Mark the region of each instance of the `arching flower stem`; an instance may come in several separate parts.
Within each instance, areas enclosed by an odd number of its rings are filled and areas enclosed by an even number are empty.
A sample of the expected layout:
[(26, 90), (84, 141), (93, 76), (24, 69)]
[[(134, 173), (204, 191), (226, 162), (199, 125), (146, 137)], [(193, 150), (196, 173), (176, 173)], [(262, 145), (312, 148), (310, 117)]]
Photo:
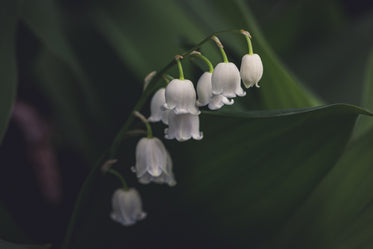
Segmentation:
[(149, 122), (140, 112), (136, 111), (134, 111), (133, 114), (141, 120), (146, 125), (147, 131), (147, 137), (149, 138), (153, 138), (152, 130), (151, 126)]
[(224, 50), (224, 47), (220, 41), (217, 36), (213, 35), (211, 39), (216, 43), (222, 55), (224, 63), (229, 63), (227, 56)]
[(252, 55), (253, 53), (253, 49), (251, 41), (251, 36), (249, 32), (244, 30), (241, 30), (241, 35), (242, 33), (245, 37), (248, 45), (249, 53), (247, 54)]
[(128, 190), (128, 186), (124, 178), (118, 171), (111, 168), (107, 170), (107, 173), (109, 173), (117, 177), (121, 182), (122, 186), (124, 190)]
[(208, 65), (209, 69), (209, 73), (212, 73), (214, 69), (213, 65), (212, 64), (208, 58), (204, 56), (198, 51), (194, 51), (190, 54), (198, 57), (201, 59)]
[(180, 80), (184, 80), (184, 75), (182, 66), (181, 61), (182, 58), (183, 60), (183, 56), (177, 55), (175, 56), (175, 60), (176, 60), (179, 72), (179, 78)]

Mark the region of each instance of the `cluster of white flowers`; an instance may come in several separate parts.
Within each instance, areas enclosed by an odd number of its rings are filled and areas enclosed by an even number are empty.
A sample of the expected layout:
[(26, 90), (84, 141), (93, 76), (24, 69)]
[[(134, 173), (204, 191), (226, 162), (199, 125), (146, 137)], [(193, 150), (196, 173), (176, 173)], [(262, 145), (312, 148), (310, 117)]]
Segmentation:
[[(199, 107), (207, 106), (211, 110), (216, 110), (225, 105), (232, 105), (234, 102), (233, 98), (247, 95), (241, 86), (241, 80), (246, 88), (259, 87), (258, 83), (263, 73), (263, 66), (260, 56), (253, 53), (250, 40), (251, 36), (247, 31), (241, 31), (246, 36), (249, 46), (249, 53), (243, 56), (240, 71), (234, 63), (228, 61), (222, 45), (217, 36), (212, 38), (217, 44), (224, 58), (224, 62), (219, 63), (213, 68), (211, 62), (199, 52), (194, 51), (189, 55), (197, 55), (208, 64), (210, 71), (202, 74), (197, 83), (196, 89), (190, 80), (185, 79), (180, 60), (184, 58), (179, 55), (175, 57), (179, 70), (180, 78), (171, 80), (165, 88), (160, 88), (152, 97), (150, 106), (151, 116), (147, 119), (139, 113), (135, 113), (148, 127), (148, 136), (140, 139), (136, 148), (136, 164), (132, 169), (136, 174), (140, 183), (147, 184), (151, 182), (168, 184), (173, 187), (176, 183), (172, 169), (172, 160), (170, 155), (161, 140), (153, 136), (149, 122), (157, 122), (161, 121), (169, 127), (164, 130), (166, 139), (175, 139), (180, 142), (191, 139), (200, 140), (204, 137), (200, 130)], [(145, 214), (142, 210), (141, 198), (135, 189), (120, 189), (113, 194), (113, 211), (111, 215), (112, 219), (124, 225), (130, 225), (144, 218)], [(152, 72), (145, 80), (145, 89), (156, 72)]]

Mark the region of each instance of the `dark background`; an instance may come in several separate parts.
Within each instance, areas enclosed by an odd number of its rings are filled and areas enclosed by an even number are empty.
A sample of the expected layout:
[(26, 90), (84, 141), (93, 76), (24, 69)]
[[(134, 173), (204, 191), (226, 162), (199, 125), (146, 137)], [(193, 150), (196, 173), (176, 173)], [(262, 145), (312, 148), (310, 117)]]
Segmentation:
[[(151, 27), (150, 13), (157, 10), (147, 9), (145, 1), (87, 1), (59, 0), (57, 5), (67, 39), (77, 57), (85, 76), (69, 71), (59, 59), (47, 60), (53, 55), (21, 18), (18, 25), (16, 46), (17, 50), (18, 80), (17, 103), (5, 137), (0, 149), (0, 160), (2, 171), (0, 178), (1, 204), (11, 215), (18, 226), (7, 231), (18, 230), (23, 236), (8, 236), (6, 240), (27, 243), (52, 243), (56, 249), (62, 241), (79, 189), (93, 164), (108, 146), (126, 118), (141, 92), (142, 78), (153, 68), (161, 68), (178, 52), (170, 49), (169, 54), (159, 54), (156, 49), (164, 44), (152, 44), (152, 35), (167, 33), (167, 26)], [(310, 89), (329, 103), (344, 102), (358, 105), (367, 57), (372, 41), (373, 19), (373, 1), (355, 0), (333, 1), (267, 1), (248, 1), (258, 23), (271, 47), (288, 68)], [(122, 32), (126, 35), (137, 34), (134, 30), (146, 23), (151, 30), (142, 30), (136, 32), (149, 32), (148, 40), (137, 41), (150, 47), (154, 53), (149, 55), (148, 68), (135, 72), (122, 61), (118, 53), (98, 29), (92, 17), (96, 11), (103, 9), (115, 16), (131, 21)], [(48, 77), (48, 73), (64, 76), (67, 81), (74, 82), (81, 77), (87, 77), (90, 82), (96, 96), (90, 100), (90, 90), (73, 84), (71, 94), (64, 94), (64, 89), (49, 89), (39, 82)], [(180, 50), (189, 47), (188, 30), (179, 30), (180, 38), (173, 41)], [(145, 200), (148, 212), (161, 207), (152, 205), (151, 198), (156, 199), (157, 191), (174, 191), (158, 185), (148, 196), (154, 196)], [(195, 18), (191, 7), (199, 2), (174, 1), (190, 19)], [(135, 248), (136, 241), (129, 241), (123, 248)], [(63, 98), (72, 97), (53, 102), (50, 97), (59, 95)], [(223, 242), (206, 232), (206, 236), (216, 240), (216, 245)], [(159, 7), (167, 10), (168, 6), (159, 0)], [(135, 184), (135, 179), (128, 177), (131, 184)], [(111, 182), (114, 190), (117, 183)], [(135, 51), (133, 61), (137, 60)], [(56, 63), (55, 68), (49, 63)], [(180, 233), (188, 233), (181, 229)]]

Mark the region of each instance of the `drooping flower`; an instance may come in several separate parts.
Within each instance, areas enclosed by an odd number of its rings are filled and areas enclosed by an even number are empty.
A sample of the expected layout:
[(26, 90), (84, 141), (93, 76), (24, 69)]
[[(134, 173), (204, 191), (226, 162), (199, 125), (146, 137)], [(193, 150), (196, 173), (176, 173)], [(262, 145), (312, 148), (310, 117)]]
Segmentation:
[(169, 185), (171, 187), (176, 185), (176, 183), (172, 169), (173, 164), (172, 161), (170, 154), (167, 151), (167, 158), (166, 171), (164, 171), (161, 175), (156, 177), (152, 176), (149, 172), (145, 172), (139, 179), (139, 182), (143, 184), (147, 184), (151, 182), (159, 183), (160, 184), (165, 183)]
[(129, 226), (134, 224), (138, 221), (143, 219), (146, 217), (146, 213), (142, 209), (142, 203), (141, 198), (137, 190), (133, 188), (126, 190), (120, 188), (115, 191), (112, 198), (112, 212), (110, 216), (113, 220), (120, 223), (125, 226)]
[(168, 116), (169, 110), (163, 108), (163, 105), (166, 103), (165, 98), (165, 88), (161, 88), (156, 92), (152, 98), (151, 103), (150, 110), (151, 108), (151, 116), (147, 119), (151, 122), (156, 122), (161, 121), (165, 124), (167, 125), (168, 123)]
[(164, 108), (172, 111), (177, 114), (188, 114), (186, 113), (197, 115), (200, 113), (196, 105), (196, 93), (193, 84), (190, 80), (173, 79), (167, 86), (165, 92), (165, 98), (166, 102), (163, 106)]
[(240, 74), (243, 82), (246, 88), (249, 88), (254, 86), (254, 85), (259, 88), (259, 87), (258, 83), (261, 78), (263, 74), (263, 65), (260, 56), (257, 54), (247, 54), (243, 56), (240, 69)]
[(226, 63), (225, 61), (221, 63), (217, 64), (212, 74), (212, 93), (215, 95), (222, 95), (229, 98), (233, 98), (237, 96), (235, 95), (241, 96), (245, 96), (246, 92), (241, 88), (241, 80), (240, 73), (237, 68), (235, 64), (230, 62)]
[(212, 96), (212, 92), (211, 79), (212, 73), (208, 72), (204, 72), (199, 79), (197, 83), (197, 87), (196, 87), (198, 98), (197, 103), (196, 101), (197, 106), (204, 106), (208, 104)]
[(187, 114), (180, 114), (178, 115), (173, 112), (169, 112), (169, 127), (165, 129), (165, 138), (168, 139), (175, 139), (179, 141), (184, 141), (188, 140), (192, 138), (196, 140), (200, 140), (203, 138), (203, 134), (199, 129), (199, 115)]
[(155, 137), (149, 138), (143, 137), (138, 143), (136, 149), (136, 164), (133, 170), (136, 174), (139, 179), (139, 183), (147, 184), (151, 182), (161, 183), (165, 183), (173, 187), (176, 184), (172, 170), (172, 162), (171, 158), (162, 141)]
[(208, 104), (209, 109), (214, 110), (220, 109), (224, 104), (228, 105), (232, 105), (234, 102), (234, 100), (230, 100), (224, 96), (222, 95), (213, 95), (212, 92), (212, 85), (211, 81), (212, 77), (212, 73), (208, 72), (204, 72), (197, 82), (197, 96), (198, 94), (197, 106), (204, 106)]

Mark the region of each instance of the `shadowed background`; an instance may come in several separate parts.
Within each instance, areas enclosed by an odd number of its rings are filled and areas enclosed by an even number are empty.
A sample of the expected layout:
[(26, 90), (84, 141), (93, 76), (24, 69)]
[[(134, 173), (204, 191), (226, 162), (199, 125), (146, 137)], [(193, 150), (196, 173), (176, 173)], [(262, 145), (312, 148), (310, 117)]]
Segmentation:
[[(11, 11), (0, 14), (18, 17), (13, 44), (16, 55), (4, 53), (0, 62), (4, 69), (15, 58), (18, 86), (9, 124), (0, 148), (1, 175), (0, 236), (4, 240), (25, 244), (51, 244), (57, 249), (62, 243), (77, 195), (88, 173), (102, 153), (109, 147), (115, 135), (130, 113), (142, 91), (143, 78), (152, 70), (160, 70), (177, 54), (189, 48), (213, 32), (230, 29), (246, 29), (252, 33), (254, 50), (263, 57), (264, 75), (260, 89), (249, 89), (248, 95), (222, 111), (272, 110), (315, 106), (325, 103), (346, 103), (360, 105), (365, 80), (372, 46), (373, 6), (369, 1), (186, 1), (55, 1), (21, 1)], [(226, 123), (219, 117), (201, 117), (201, 126), (206, 139), (199, 142), (189, 141), (182, 144), (172, 141), (165, 142), (172, 155), (178, 185), (174, 188), (152, 184), (146, 186), (138, 184), (130, 168), (134, 163), (134, 150), (137, 138), (126, 139), (120, 158), (120, 169), (130, 184), (140, 190), (148, 217), (136, 226), (124, 228), (109, 219), (111, 195), (119, 183), (109, 176), (100, 178), (93, 188), (92, 195), (78, 221), (72, 239), (71, 248), (197, 248), (201, 247), (222, 248), (265, 248), (267, 241), (276, 241), (292, 248), (326, 248), (340, 244), (329, 239), (335, 235), (314, 232), (345, 223), (339, 217), (327, 223), (296, 218), (302, 215), (313, 217), (306, 207), (297, 208), (314, 199), (328, 207), (314, 214), (324, 220), (323, 214), (336, 205), (319, 201), (331, 198), (320, 196), (332, 187), (320, 185), (322, 179), (342, 174), (344, 167), (330, 176), (329, 172), (340, 156), (351, 134), (358, 111), (348, 109), (343, 117), (337, 107), (332, 112), (320, 110), (294, 117), (258, 119), (256, 115), (231, 118)], [(239, 65), (241, 57), (246, 51), (245, 40), (237, 35), (228, 34), (219, 36), (225, 46), (229, 59)], [(285, 240), (276, 239), (277, 234), (286, 239), (302, 224), (310, 225), (310, 230), (297, 234), (298, 241), (326, 241), (322, 244), (294, 245)], [(196, 61), (184, 61), (185, 75), (195, 83), (202, 72)], [(201, 49), (215, 64), (222, 60), (214, 44), (210, 42)], [(163, 125), (157, 123), (154, 128), (156, 136), (163, 136)], [(361, 205), (369, 210), (368, 198), (362, 198)], [(361, 174), (368, 174), (370, 167), (361, 166)], [(2, 47), (4, 51), (13, 51), (12, 47)], [(174, 67), (169, 73), (178, 76)], [(289, 186), (281, 182), (288, 177)], [(344, 162), (356, 161), (350, 156)], [(148, 104), (143, 112), (148, 117)], [(351, 218), (343, 212), (340, 217)], [(142, 127), (140, 121), (133, 127)], [(302, 139), (306, 130), (309, 136)]]

